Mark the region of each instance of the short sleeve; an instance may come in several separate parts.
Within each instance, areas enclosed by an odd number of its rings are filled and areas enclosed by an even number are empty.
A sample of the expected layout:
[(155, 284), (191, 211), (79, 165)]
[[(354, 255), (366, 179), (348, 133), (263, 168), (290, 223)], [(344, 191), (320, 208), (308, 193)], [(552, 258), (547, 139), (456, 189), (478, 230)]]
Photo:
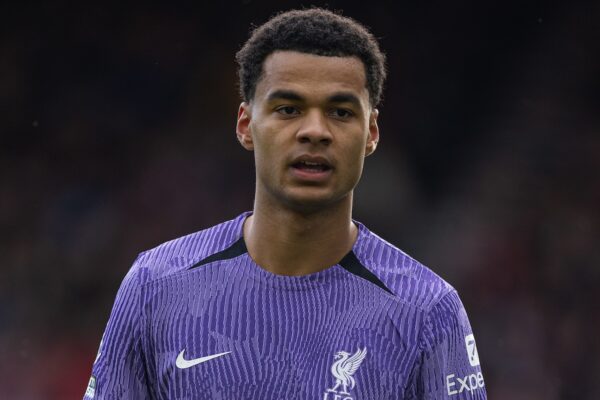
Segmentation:
[(143, 399), (151, 398), (141, 344), (141, 327), (143, 320), (141, 313), (141, 277), (143, 270), (139, 268), (140, 256), (136, 261), (124, 279), (118, 291), (113, 308), (102, 339), (96, 359), (92, 368), (92, 375), (85, 393), (84, 400)]
[(419, 354), (410, 385), (407, 389), (406, 398), (415, 399), (471, 399), (483, 400), (487, 398), (485, 386), (474, 336), (464, 307), (456, 291), (452, 290), (441, 299), (430, 311), (425, 318), (419, 341)]

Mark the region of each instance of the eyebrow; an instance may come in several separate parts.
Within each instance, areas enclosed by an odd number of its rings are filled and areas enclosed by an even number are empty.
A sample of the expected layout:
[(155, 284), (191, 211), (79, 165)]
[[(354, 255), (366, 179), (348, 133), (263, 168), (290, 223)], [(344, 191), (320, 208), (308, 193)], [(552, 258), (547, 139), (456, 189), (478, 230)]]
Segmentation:
[(267, 100), (267, 101), (271, 101), (279, 99), (289, 100), (296, 101), (300, 101), (304, 100), (304, 98), (296, 92), (287, 90), (276, 90), (268, 95)]
[(350, 103), (356, 106), (360, 106), (360, 101), (358, 97), (351, 93), (338, 93), (329, 97), (328, 100), (331, 103)]
[[(271, 101), (281, 99), (295, 101), (303, 101), (306, 99), (296, 92), (288, 90), (276, 90), (268, 95), (267, 101)], [(355, 95), (351, 93), (344, 92), (340, 92), (332, 95), (326, 99), (330, 103), (350, 103), (356, 106), (360, 106), (360, 102), (359, 98)]]

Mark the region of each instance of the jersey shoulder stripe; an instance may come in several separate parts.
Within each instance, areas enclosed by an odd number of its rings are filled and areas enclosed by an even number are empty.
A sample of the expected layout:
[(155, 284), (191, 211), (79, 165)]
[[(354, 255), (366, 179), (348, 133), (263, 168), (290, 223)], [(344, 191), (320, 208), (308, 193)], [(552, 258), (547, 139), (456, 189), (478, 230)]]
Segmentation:
[(396, 300), (412, 305), (427, 312), (446, 295), (455, 290), (451, 285), (429, 268), (396, 247), (370, 231), (359, 223), (360, 232), (365, 238), (357, 242), (354, 252), (358, 260), (395, 296)]
[[(248, 213), (244, 213), (234, 219), (188, 235), (166, 242), (139, 255), (130, 273), (138, 273), (145, 277), (144, 282), (154, 281), (177, 273), (186, 270), (211, 256), (230, 248), (239, 238), (242, 224)], [(145, 271), (136, 271), (141, 269)]]
[[(389, 288), (387, 288), (383, 282), (368, 269), (360, 262), (351, 250), (338, 264), (347, 271), (364, 279), (374, 284), (389, 293), (392, 294)], [(227, 260), (237, 257), (248, 252), (244, 239), (241, 237), (229, 247), (221, 251), (211, 255), (189, 267), (190, 270), (213, 262)]]
[(218, 261), (228, 260), (239, 256), (247, 252), (247, 249), (243, 237), (241, 237), (230, 246), (201, 260), (187, 269), (193, 269), (203, 265)]
[(392, 295), (394, 293), (374, 274), (360, 262), (352, 250), (339, 262), (339, 265), (349, 272), (358, 276), (374, 284)]

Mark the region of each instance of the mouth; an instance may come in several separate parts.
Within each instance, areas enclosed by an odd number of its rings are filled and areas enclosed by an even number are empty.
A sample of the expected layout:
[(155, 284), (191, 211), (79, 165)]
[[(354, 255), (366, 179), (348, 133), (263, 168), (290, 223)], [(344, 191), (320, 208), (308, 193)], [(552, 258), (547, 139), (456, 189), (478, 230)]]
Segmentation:
[(326, 158), (318, 156), (311, 156), (305, 155), (295, 159), (290, 165), (292, 172), (296, 178), (302, 181), (314, 181), (312, 182), (322, 181), (328, 178), (333, 170), (333, 166)]
[(292, 168), (300, 170), (306, 172), (312, 172), (316, 173), (323, 172), (330, 170), (331, 166), (325, 163), (306, 161), (299, 161), (292, 164)]

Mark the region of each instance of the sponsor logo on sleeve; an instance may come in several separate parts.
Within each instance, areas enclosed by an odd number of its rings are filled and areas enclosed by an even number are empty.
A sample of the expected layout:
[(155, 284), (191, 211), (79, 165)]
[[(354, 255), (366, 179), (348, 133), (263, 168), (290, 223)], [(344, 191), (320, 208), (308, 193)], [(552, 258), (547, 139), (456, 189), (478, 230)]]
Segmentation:
[[(481, 371), (461, 377), (454, 374), (450, 374), (446, 376), (446, 386), (448, 395), (450, 396), (466, 392), (472, 392), (485, 386), (484, 379)], [(473, 334), (470, 334), (465, 337), (465, 342), (466, 350), (470, 365), (474, 367), (480, 366), (480, 362), (474, 336)]]
[(92, 375), (90, 378), (85, 394), (88, 398), (93, 399), (95, 394), (96, 384), (96, 378)]
[(462, 393), (464, 391), (468, 392), (472, 392), (485, 386), (483, 376), (481, 372), (476, 373), (478, 374), (472, 374), (462, 377), (458, 377), (453, 374), (448, 375), (446, 378), (447, 391), (449, 396)]
[(473, 333), (465, 337), (465, 343), (470, 364), (470, 365), (474, 367), (480, 365), (480, 363), (477, 349)]

